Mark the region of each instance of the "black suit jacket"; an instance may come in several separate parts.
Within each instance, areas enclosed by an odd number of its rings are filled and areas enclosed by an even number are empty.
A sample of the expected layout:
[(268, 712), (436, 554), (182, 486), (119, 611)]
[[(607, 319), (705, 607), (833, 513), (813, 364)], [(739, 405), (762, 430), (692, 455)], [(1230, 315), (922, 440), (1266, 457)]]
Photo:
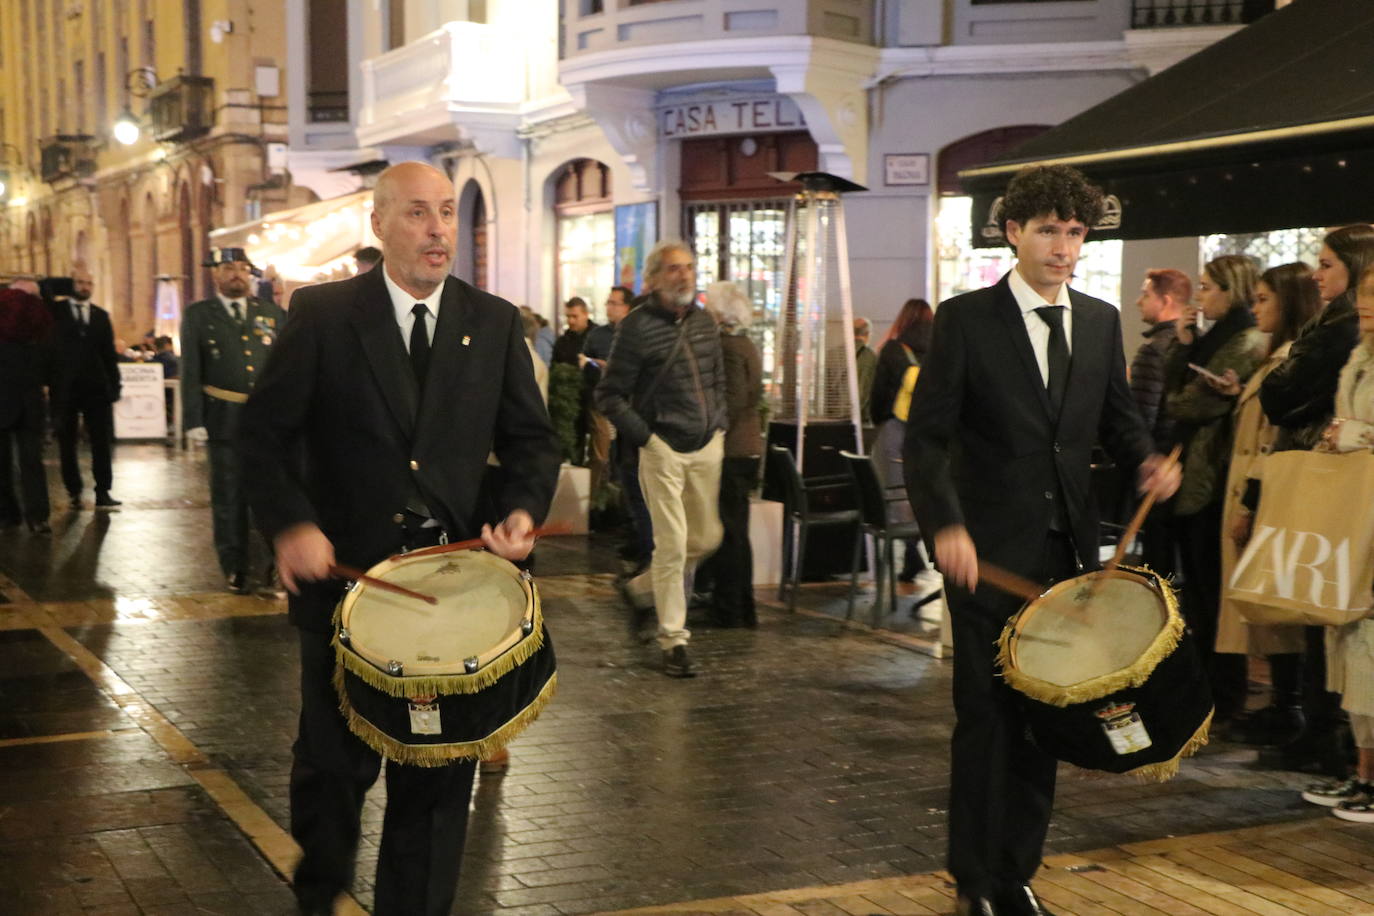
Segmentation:
[[(402, 547), (401, 517), (415, 490), (455, 540), (477, 536), (482, 525), (523, 507), (539, 523), (547, 513), (559, 474), (560, 450), (536, 382), (518, 311), (508, 303), (452, 277), (444, 285), (423, 397), (419, 390), (379, 267), (352, 279), (304, 288), (294, 294), (287, 321), (243, 412), (241, 438), (245, 491), (268, 540), (295, 523), (315, 522), (332, 542), (339, 562), (367, 569)], [(291, 600), (292, 621), (311, 628), (327, 628), (337, 588), (322, 584)], [(487, 458), (493, 451), (502, 464), (501, 473), (488, 478)]]
[(118, 400), (122, 386), (114, 344), (112, 325), (106, 310), (88, 302), (90, 320), (84, 326), (77, 320), (73, 303), (63, 298), (50, 304), (54, 322), (54, 360), (50, 385), (53, 399), (59, 403), (76, 393), (94, 394), (111, 402)]
[(1072, 317), (1071, 364), (1065, 400), (1058, 418), (1054, 416), (1022, 315), (1005, 277), (996, 285), (944, 301), (936, 313), (933, 341), (916, 384), (906, 430), (904, 473), (917, 519), (927, 539), (949, 525), (966, 525), (981, 558), (1026, 575), (1035, 568), (1041, 556), (1058, 494), (1062, 493), (1078, 557), (1085, 568), (1097, 568), (1098, 516), (1089, 482), (1093, 445), (1099, 441), (1125, 471), (1132, 472), (1152, 451), (1152, 441), (1134, 403), (1126, 378), (1118, 311), (1107, 303), (1070, 290)]

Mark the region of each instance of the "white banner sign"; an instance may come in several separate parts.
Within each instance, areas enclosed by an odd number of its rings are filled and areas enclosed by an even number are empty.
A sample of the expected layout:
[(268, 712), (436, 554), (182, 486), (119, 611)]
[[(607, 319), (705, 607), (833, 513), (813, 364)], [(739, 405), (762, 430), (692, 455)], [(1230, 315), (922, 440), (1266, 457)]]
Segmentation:
[(726, 134), (771, 132), (805, 129), (806, 123), (801, 111), (793, 100), (785, 96), (769, 96), (765, 98), (705, 101), (676, 104), (659, 109), (660, 137), (665, 138), (693, 137)]
[(159, 439), (167, 436), (166, 411), (163, 378), (163, 367), (159, 362), (147, 363), (119, 363), (122, 384), (121, 397), (114, 405), (115, 435), (117, 439)]

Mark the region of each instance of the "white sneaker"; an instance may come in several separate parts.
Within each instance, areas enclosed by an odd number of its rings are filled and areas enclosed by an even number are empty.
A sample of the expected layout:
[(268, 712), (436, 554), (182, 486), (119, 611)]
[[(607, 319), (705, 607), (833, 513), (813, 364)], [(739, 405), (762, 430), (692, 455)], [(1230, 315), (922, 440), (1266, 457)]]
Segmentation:
[(1348, 801), (1357, 801), (1374, 793), (1374, 787), (1355, 778), (1351, 778), (1340, 782), (1332, 782), (1313, 784), (1300, 794), (1303, 800), (1316, 805), (1335, 808)]

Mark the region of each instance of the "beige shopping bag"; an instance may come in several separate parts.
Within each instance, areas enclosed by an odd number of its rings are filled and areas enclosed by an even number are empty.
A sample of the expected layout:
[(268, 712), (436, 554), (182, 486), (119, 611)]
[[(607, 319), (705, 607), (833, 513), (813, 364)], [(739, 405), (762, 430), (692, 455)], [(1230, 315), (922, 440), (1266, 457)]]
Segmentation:
[(1270, 454), (1261, 461), (1262, 490), (1251, 538), (1238, 560), (1225, 592), (1248, 622), (1260, 624), (1339, 625), (1370, 616), (1374, 598), (1374, 453), (1367, 451), (1345, 453), (1287, 451)]

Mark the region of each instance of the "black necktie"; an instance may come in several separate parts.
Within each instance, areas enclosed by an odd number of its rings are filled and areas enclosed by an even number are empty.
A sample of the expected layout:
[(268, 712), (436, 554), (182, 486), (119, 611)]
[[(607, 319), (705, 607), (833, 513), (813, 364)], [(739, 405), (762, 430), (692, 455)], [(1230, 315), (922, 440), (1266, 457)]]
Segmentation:
[(1051, 403), (1056, 414), (1061, 410), (1066, 389), (1070, 355), (1063, 326), (1064, 306), (1046, 306), (1036, 308), (1035, 313), (1050, 327), (1050, 336), (1048, 348), (1048, 378), (1047, 389)]
[(241, 308), (239, 302), (236, 300), (232, 300), (230, 304), (235, 323), (237, 327), (242, 328), (243, 318)]
[(424, 303), (418, 303), (413, 308), (414, 322), (411, 330), (409, 346), (409, 354), (417, 383), (422, 389), (425, 381), (430, 351), (430, 342), (426, 324), (426, 317), (429, 311)]

